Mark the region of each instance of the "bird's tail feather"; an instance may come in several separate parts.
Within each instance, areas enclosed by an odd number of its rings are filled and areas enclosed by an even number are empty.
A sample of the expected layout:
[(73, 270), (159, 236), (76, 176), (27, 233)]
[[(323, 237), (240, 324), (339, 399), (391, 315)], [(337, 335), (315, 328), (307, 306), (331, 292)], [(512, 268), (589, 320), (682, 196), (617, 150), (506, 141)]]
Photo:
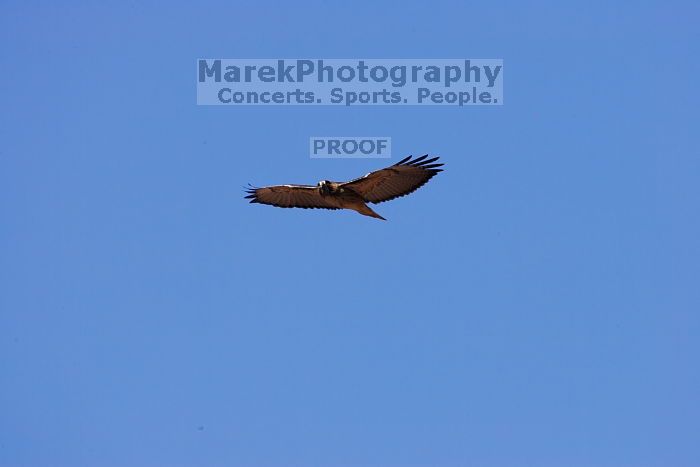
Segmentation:
[(364, 204), (359, 207), (358, 206), (357, 212), (363, 215), (383, 220), (387, 220), (370, 208), (370, 207), (365, 204)]

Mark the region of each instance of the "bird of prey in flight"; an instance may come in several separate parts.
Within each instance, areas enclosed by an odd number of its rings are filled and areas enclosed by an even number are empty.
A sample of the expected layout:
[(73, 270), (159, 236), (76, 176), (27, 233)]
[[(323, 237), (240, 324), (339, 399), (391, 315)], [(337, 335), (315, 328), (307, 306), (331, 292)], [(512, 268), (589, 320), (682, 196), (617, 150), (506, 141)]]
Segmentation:
[(414, 159), (409, 156), (393, 165), (370, 173), (362, 177), (346, 182), (334, 182), (327, 180), (320, 181), (316, 186), (306, 185), (276, 185), (259, 188), (251, 187), (246, 190), (246, 199), (250, 199), (250, 203), (259, 203), (285, 208), (324, 209), (350, 209), (364, 215), (384, 220), (387, 220), (369, 208), (366, 203), (382, 203), (412, 193), (441, 171), (442, 163), (435, 163), (440, 157), (428, 158), (428, 154)]

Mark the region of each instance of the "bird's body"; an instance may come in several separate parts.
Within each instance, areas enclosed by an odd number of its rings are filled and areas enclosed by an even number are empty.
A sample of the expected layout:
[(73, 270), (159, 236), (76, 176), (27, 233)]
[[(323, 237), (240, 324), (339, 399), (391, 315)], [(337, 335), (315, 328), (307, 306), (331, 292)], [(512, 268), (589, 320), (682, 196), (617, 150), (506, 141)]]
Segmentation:
[(367, 206), (367, 202), (376, 203), (390, 200), (413, 192), (442, 170), (438, 168), (444, 164), (434, 164), (438, 157), (427, 159), (427, 155), (412, 160), (410, 156), (391, 166), (368, 174), (363, 177), (347, 182), (333, 182), (325, 179), (315, 186), (305, 185), (278, 185), (259, 188), (248, 188), (246, 197), (252, 203), (261, 203), (286, 208), (296, 207), (300, 208), (341, 209), (349, 209), (370, 217), (386, 220)]
[(365, 199), (350, 187), (344, 187), (342, 182), (337, 182), (323, 181), (319, 183), (319, 194), (323, 197), (326, 202), (334, 204), (340, 209), (348, 209), (356, 211), (361, 214), (385, 220), (384, 218), (372, 210), (366, 203)]

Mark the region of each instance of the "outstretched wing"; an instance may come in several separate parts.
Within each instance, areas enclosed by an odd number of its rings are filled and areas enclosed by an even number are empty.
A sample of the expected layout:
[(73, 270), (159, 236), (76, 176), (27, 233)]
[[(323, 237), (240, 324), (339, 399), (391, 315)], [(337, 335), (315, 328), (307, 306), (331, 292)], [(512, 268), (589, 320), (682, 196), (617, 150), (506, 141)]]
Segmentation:
[(363, 177), (341, 184), (342, 187), (350, 188), (361, 196), (368, 202), (379, 203), (397, 198), (412, 193), (441, 171), (442, 163), (433, 163), (439, 159), (439, 156), (427, 160), (428, 154), (414, 159), (410, 156), (391, 166), (368, 174)]
[(340, 209), (320, 195), (316, 187), (304, 185), (277, 185), (259, 188), (251, 187), (246, 190), (247, 195), (245, 198), (250, 199), (250, 203), (258, 203), (271, 205), (284, 208), (325, 209)]

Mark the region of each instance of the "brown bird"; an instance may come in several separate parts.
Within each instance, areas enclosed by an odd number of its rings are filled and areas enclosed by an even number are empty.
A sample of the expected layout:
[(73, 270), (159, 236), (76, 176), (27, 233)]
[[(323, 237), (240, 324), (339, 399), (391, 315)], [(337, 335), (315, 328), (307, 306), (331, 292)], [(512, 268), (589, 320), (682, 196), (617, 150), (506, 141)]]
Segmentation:
[(387, 220), (369, 208), (366, 203), (381, 203), (412, 193), (441, 171), (442, 163), (435, 163), (440, 157), (428, 158), (428, 154), (414, 159), (410, 156), (393, 165), (348, 182), (334, 182), (327, 180), (320, 181), (316, 186), (306, 185), (278, 185), (259, 188), (251, 187), (246, 190), (246, 199), (250, 199), (250, 203), (261, 203), (283, 208), (326, 209), (352, 209), (363, 215), (385, 220)]

